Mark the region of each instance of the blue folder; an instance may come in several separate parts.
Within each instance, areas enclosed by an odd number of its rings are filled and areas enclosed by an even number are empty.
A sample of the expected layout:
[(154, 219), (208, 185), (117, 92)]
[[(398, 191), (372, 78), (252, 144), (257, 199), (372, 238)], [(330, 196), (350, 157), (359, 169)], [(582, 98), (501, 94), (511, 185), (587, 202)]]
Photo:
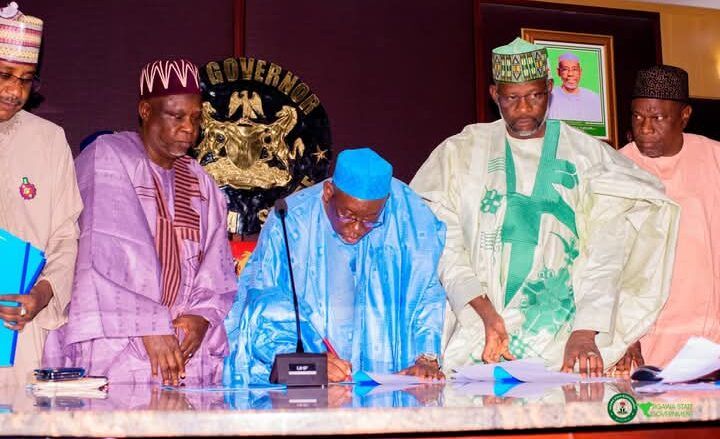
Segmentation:
[[(27, 294), (34, 285), (44, 266), (46, 260), (43, 252), (30, 244), (5, 230), (0, 229), (0, 294)], [(8, 329), (0, 323), (0, 367), (13, 366), (17, 341), (17, 331)], [(0, 306), (20, 306), (17, 302), (0, 301)]]

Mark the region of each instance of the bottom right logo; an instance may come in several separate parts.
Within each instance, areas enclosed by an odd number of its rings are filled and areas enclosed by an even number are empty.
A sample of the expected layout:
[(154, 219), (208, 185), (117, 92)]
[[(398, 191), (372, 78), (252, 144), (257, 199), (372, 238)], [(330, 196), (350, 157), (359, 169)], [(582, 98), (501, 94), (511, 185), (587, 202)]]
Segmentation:
[(609, 400), (607, 409), (610, 418), (619, 423), (625, 423), (629, 422), (636, 417), (638, 409), (638, 405), (635, 399), (632, 395), (625, 393), (618, 393)]
[(632, 395), (625, 393), (618, 393), (611, 397), (607, 406), (607, 410), (610, 418), (619, 423), (626, 423), (631, 421), (637, 416), (638, 410), (642, 411), (645, 418), (691, 418), (693, 413), (693, 404), (686, 402), (652, 402), (648, 401), (638, 402)]

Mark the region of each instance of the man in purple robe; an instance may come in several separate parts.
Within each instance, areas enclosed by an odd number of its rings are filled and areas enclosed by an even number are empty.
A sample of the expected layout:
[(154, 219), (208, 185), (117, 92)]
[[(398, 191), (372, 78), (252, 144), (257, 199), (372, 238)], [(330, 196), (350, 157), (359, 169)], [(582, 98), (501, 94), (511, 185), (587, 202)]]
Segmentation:
[(176, 385), (182, 381), (199, 384), (212, 384), (221, 380), (223, 361), (229, 347), (223, 321), (232, 303), (236, 290), (236, 282), (226, 234), (226, 201), (212, 179), (186, 152), (198, 139), (201, 117), (201, 99), (196, 66), (182, 58), (152, 62), (143, 68), (140, 79), (140, 133), (128, 132), (100, 136), (77, 157), (76, 166), (80, 190), (85, 207), (80, 220), (81, 235), (68, 323), (60, 332), (51, 335), (45, 350), (45, 366), (69, 365), (85, 368), (90, 375), (106, 375), (111, 382), (154, 382)]

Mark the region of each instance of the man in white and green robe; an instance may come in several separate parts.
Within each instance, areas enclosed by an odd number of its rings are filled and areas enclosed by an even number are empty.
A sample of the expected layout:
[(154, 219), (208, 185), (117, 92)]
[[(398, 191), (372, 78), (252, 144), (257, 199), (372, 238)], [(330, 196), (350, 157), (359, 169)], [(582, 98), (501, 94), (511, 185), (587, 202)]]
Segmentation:
[[(447, 240), (438, 271), (457, 321), (446, 328), (448, 336), (443, 359), (445, 369), (475, 362), (540, 356), (551, 369), (576, 370), (596, 374), (613, 366), (653, 323), (668, 296), (674, 254), (679, 208), (666, 197), (660, 182), (631, 163), (607, 145), (559, 121), (546, 119), (549, 92), (553, 81), (547, 78), (546, 50), (519, 39), (493, 51), (494, 83), (490, 91), (504, 118), (492, 123), (470, 125), (438, 146), (412, 180), (411, 187), (427, 200), (436, 215), (447, 224)], [(483, 314), (482, 302), (490, 309)]]

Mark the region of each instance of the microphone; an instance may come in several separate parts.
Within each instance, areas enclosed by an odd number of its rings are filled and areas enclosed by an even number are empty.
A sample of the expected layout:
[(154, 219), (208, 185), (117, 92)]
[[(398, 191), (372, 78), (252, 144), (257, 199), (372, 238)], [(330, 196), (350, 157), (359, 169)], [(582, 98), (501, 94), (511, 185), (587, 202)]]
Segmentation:
[(288, 207), (285, 199), (281, 198), (276, 201), (274, 206), (276, 214), (280, 219), (282, 225), (286, 257), (289, 270), (297, 337), (295, 353), (283, 354), (276, 354), (270, 374), (270, 383), (285, 384), (289, 386), (322, 386), (328, 384), (327, 369), (327, 354), (305, 353), (302, 339), (298, 301), (287, 233), (286, 219)]
[(304, 353), (304, 347), (302, 342), (299, 313), (298, 301), (290, 252), (289, 247), (289, 241), (287, 235), (287, 231), (285, 219), (287, 214), (287, 204), (285, 198), (280, 198), (274, 203), (275, 210), (281, 221), (282, 225), (285, 247), (287, 261), (289, 269), (290, 279), (293, 298), (293, 304), (295, 317), (297, 337), (296, 346), (296, 353)]

